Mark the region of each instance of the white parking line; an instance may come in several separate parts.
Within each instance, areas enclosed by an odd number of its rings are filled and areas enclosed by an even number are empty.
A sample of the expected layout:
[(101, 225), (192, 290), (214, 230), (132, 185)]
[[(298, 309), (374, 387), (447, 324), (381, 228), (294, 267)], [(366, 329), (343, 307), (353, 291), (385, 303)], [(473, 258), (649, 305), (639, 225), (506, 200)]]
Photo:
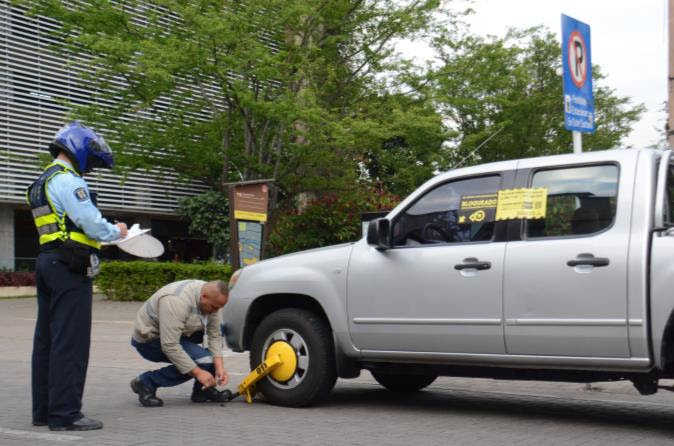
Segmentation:
[(83, 437), (69, 435), (46, 433), (41, 433), (37, 432), (20, 430), (8, 429), (0, 427), (0, 435), (8, 435), (14, 437), (25, 439), (43, 440), (63, 442), (68, 442), (77, 441), (83, 439)]

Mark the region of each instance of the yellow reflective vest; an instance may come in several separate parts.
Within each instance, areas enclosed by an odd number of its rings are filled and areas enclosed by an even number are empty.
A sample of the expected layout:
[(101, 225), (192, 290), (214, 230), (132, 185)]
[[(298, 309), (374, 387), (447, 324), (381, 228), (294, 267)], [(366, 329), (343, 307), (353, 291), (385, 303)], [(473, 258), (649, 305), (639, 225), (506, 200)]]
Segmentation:
[(74, 170), (59, 163), (51, 163), (43, 172), (29, 187), (27, 191), (27, 198), (39, 236), (40, 249), (47, 249), (58, 246), (63, 242), (69, 239), (95, 250), (100, 250), (101, 243), (87, 236), (65, 213), (61, 216), (56, 212), (47, 192), (47, 186), (50, 180), (57, 175), (69, 172), (75, 175), (79, 176)]

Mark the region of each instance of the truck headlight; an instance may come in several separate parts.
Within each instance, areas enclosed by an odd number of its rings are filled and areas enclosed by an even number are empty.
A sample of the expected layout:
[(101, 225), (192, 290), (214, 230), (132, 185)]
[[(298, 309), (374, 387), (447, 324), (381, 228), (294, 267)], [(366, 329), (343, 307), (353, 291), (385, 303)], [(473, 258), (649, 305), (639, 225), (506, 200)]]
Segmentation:
[(231, 276), (229, 280), (228, 286), (228, 290), (231, 292), (232, 288), (233, 289), (237, 282), (242, 269), (238, 269), (238, 270), (234, 272)]

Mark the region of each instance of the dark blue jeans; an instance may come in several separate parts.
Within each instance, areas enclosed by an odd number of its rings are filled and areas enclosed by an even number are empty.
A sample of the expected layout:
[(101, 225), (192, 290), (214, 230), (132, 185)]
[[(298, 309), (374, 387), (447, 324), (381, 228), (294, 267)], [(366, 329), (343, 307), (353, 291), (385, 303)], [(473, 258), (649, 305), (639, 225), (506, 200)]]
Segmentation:
[[(192, 376), (188, 374), (181, 374), (173, 364), (156, 370), (145, 372), (139, 376), (140, 381), (147, 387), (154, 390), (160, 387), (169, 387), (181, 384), (190, 380)], [(200, 345), (196, 338), (200, 338), (204, 335), (198, 334), (202, 336), (181, 337), (180, 344), (187, 354), (196, 362), (199, 367), (214, 374), (214, 367), (211, 353)], [(140, 354), (145, 359), (154, 362), (167, 363), (171, 362), (164, 353), (161, 348), (160, 340), (158, 339), (145, 343), (140, 343), (132, 339), (131, 344)]]

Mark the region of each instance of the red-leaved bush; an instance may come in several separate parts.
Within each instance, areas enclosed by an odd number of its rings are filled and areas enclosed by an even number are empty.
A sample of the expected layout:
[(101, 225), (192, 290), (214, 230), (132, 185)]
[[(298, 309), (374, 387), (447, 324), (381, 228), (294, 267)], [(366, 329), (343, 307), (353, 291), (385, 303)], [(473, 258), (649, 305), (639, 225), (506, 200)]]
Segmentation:
[(271, 257), (297, 251), (357, 240), (361, 235), (361, 214), (365, 212), (391, 210), (401, 199), (390, 193), (372, 188), (363, 187), (350, 193), (332, 194), (326, 194), (309, 202), (300, 214), (296, 209), (285, 210), (275, 217), (267, 246), (267, 256)]
[(0, 287), (5, 286), (35, 286), (36, 283), (35, 274), (34, 272), (6, 272), (0, 271)]

